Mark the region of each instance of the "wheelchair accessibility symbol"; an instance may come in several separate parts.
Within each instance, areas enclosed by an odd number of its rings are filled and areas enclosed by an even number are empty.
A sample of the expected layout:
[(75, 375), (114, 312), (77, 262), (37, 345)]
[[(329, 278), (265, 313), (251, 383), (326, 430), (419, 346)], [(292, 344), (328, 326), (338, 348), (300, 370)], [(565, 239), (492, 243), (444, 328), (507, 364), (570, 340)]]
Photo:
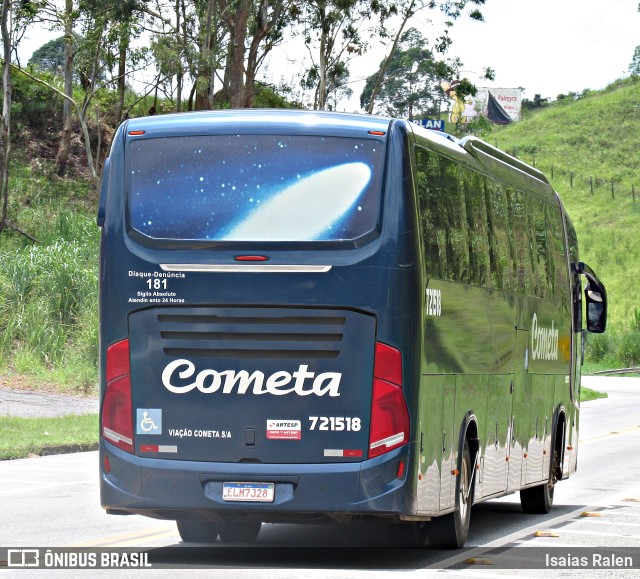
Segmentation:
[(162, 409), (137, 409), (137, 427), (136, 432), (137, 434), (158, 435), (162, 434)]

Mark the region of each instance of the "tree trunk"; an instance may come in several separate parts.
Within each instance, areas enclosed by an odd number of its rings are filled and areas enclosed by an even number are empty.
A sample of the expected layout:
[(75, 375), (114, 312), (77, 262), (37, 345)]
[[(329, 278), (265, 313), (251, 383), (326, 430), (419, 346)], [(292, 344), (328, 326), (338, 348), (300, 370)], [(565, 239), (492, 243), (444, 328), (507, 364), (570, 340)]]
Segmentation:
[(245, 86), (245, 75), (244, 60), (245, 44), (248, 20), (249, 15), (248, 2), (243, 0), (240, 4), (236, 13), (235, 24), (231, 30), (230, 45), (231, 56), (230, 63), (230, 108), (241, 108), (244, 106)]
[(318, 9), (320, 13), (321, 31), (320, 42), (319, 65), (319, 75), (318, 84), (315, 102), (315, 109), (324, 110), (326, 105), (328, 56), (331, 52), (330, 43), (330, 25), (327, 20), (326, 2), (318, 2)]
[(3, 97), (2, 120), (0, 127), (0, 199), (1, 203), (0, 226), (0, 233), (7, 225), (8, 201), (9, 192), (8, 188), (10, 152), (11, 146), (11, 104), (12, 88), (10, 59), (11, 61), (11, 40), (8, 23), (11, 5), (10, 0), (3, 0), (0, 16), (0, 27), (2, 35), (3, 59)]
[(196, 90), (195, 99), (195, 110), (209, 110), (213, 108), (213, 66), (211, 62), (215, 40), (212, 28), (215, 8), (215, 0), (208, 0), (207, 13), (205, 25), (205, 33), (202, 44), (200, 48), (201, 55), (200, 64), (198, 68), (198, 77), (194, 85)]
[[(65, 0), (65, 32), (64, 36), (65, 40), (64, 90), (64, 94), (69, 98), (73, 97), (73, 31), (73, 0)], [(66, 174), (68, 159), (70, 150), (72, 131), (72, 106), (68, 99), (65, 99), (63, 105), (63, 126), (61, 139), (56, 158), (56, 174), (62, 177)]]
[(251, 108), (253, 104), (255, 79), (260, 64), (269, 50), (269, 47), (263, 52), (262, 56), (259, 55), (260, 45), (280, 19), (284, 8), (284, 1), (273, 2), (271, 16), (268, 15), (268, 4), (267, 0), (261, 0), (258, 10), (258, 14), (255, 31), (249, 48), (246, 71), (244, 105), (245, 108)]
[(119, 46), (118, 67), (117, 90), (118, 98), (116, 112), (116, 118), (118, 122), (122, 121), (122, 117), (124, 106), (126, 87), (126, 63), (129, 46), (129, 24), (127, 24), (127, 30), (123, 28)]
[[(182, 112), (182, 99), (183, 77), (183, 73), (179, 72), (177, 75), (177, 93), (176, 112)], [(176, 32), (179, 36), (181, 26), (180, 15), (180, 0), (176, 0), (175, 10), (176, 14)]]
[(409, 18), (414, 14), (413, 9), (416, 0), (411, 0), (411, 2), (405, 13), (400, 27), (394, 39), (390, 52), (385, 59), (376, 79), (376, 82), (371, 93), (370, 100), (367, 110), (367, 114), (372, 114), (374, 106), (375, 99), (382, 83), (388, 66), (394, 53), (405, 26)]

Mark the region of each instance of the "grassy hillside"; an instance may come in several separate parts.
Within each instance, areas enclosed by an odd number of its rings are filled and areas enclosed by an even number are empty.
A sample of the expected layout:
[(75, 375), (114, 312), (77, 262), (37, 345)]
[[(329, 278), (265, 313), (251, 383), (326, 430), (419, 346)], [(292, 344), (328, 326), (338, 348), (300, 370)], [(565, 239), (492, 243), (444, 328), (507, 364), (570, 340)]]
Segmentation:
[[(545, 173), (559, 193), (577, 230), (582, 259), (595, 270), (607, 286), (610, 306), (609, 329), (618, 336), (631, 330), (640, 330), (640, 291), (635, 287), (636, 273), (640, 273), (640, 150), (638, 138), (640, 131), (640, 82), (638, 78), (615, 84), (601, 92), (589, 93), (577, 100), (568, 98), (526, 115), (521, 122), (493, 131), (486, 140), (536, 166)], [(631, 191), (635, 191), (635, 202)]]

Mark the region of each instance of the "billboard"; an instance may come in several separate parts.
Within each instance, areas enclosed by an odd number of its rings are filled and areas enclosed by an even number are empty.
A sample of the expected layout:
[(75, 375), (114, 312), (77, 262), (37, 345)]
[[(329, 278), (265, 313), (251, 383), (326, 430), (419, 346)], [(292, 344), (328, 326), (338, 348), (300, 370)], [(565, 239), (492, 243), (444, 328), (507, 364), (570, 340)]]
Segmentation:
[(494, 98), (497, 103), (507, 114), (513, 122), (520, 119), (523, 88), (489, 88), (483, 87), (478, 89), (474, 99), (476, 109), (489, 118), (488, 111), (490, 103), (490, 95)]
[(454, 81), (450, 84), (444, 81), (441, 85), (447, 96), (451, 99), (449, 119), (451, 123), (469, 123), (479, 114), (481, 114), (496, 124), (507, 124), (520, 119), (523, 88), (488, 88), (484, 87), (478, 88), (475, 97), (468, 95), (462, 98), (457, 95), (455, 89), (459, 81)]

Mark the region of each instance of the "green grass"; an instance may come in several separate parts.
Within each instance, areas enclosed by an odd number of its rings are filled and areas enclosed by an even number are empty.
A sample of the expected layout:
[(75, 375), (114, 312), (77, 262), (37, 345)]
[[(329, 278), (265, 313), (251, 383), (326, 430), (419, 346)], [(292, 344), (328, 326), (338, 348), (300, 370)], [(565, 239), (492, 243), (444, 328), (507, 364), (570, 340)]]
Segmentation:
[(60, 179), (42, 170), (35, 170), (23, 160), (18, 159), (12, 164), (10, 187), (10, 217), (25, 231), (38, 240), (37, 244), (10, 230), (4, 230), (0, 236), (0, 372), (25, 374), (33, 378), (60, 384), (63, 390), (74, 392), (95, 392), (97, 385), (98, 301), (98, 255), (99, 233), (94, 217), (95, 197), (84, 182)]
[(98, 439), (98, 414), (89, 415), (75, 415), (52, 418), (40, 418), (0, 417), (0, 460), (23, 458), (35, 455), (52, 454), (64, 451), (77, 451), (94, 449)]
[(581, 387), (580, 392), (580, 401), (583, 402), (600, 399), (608, 397), (608, 394), (590, 389), (585, 387)]

